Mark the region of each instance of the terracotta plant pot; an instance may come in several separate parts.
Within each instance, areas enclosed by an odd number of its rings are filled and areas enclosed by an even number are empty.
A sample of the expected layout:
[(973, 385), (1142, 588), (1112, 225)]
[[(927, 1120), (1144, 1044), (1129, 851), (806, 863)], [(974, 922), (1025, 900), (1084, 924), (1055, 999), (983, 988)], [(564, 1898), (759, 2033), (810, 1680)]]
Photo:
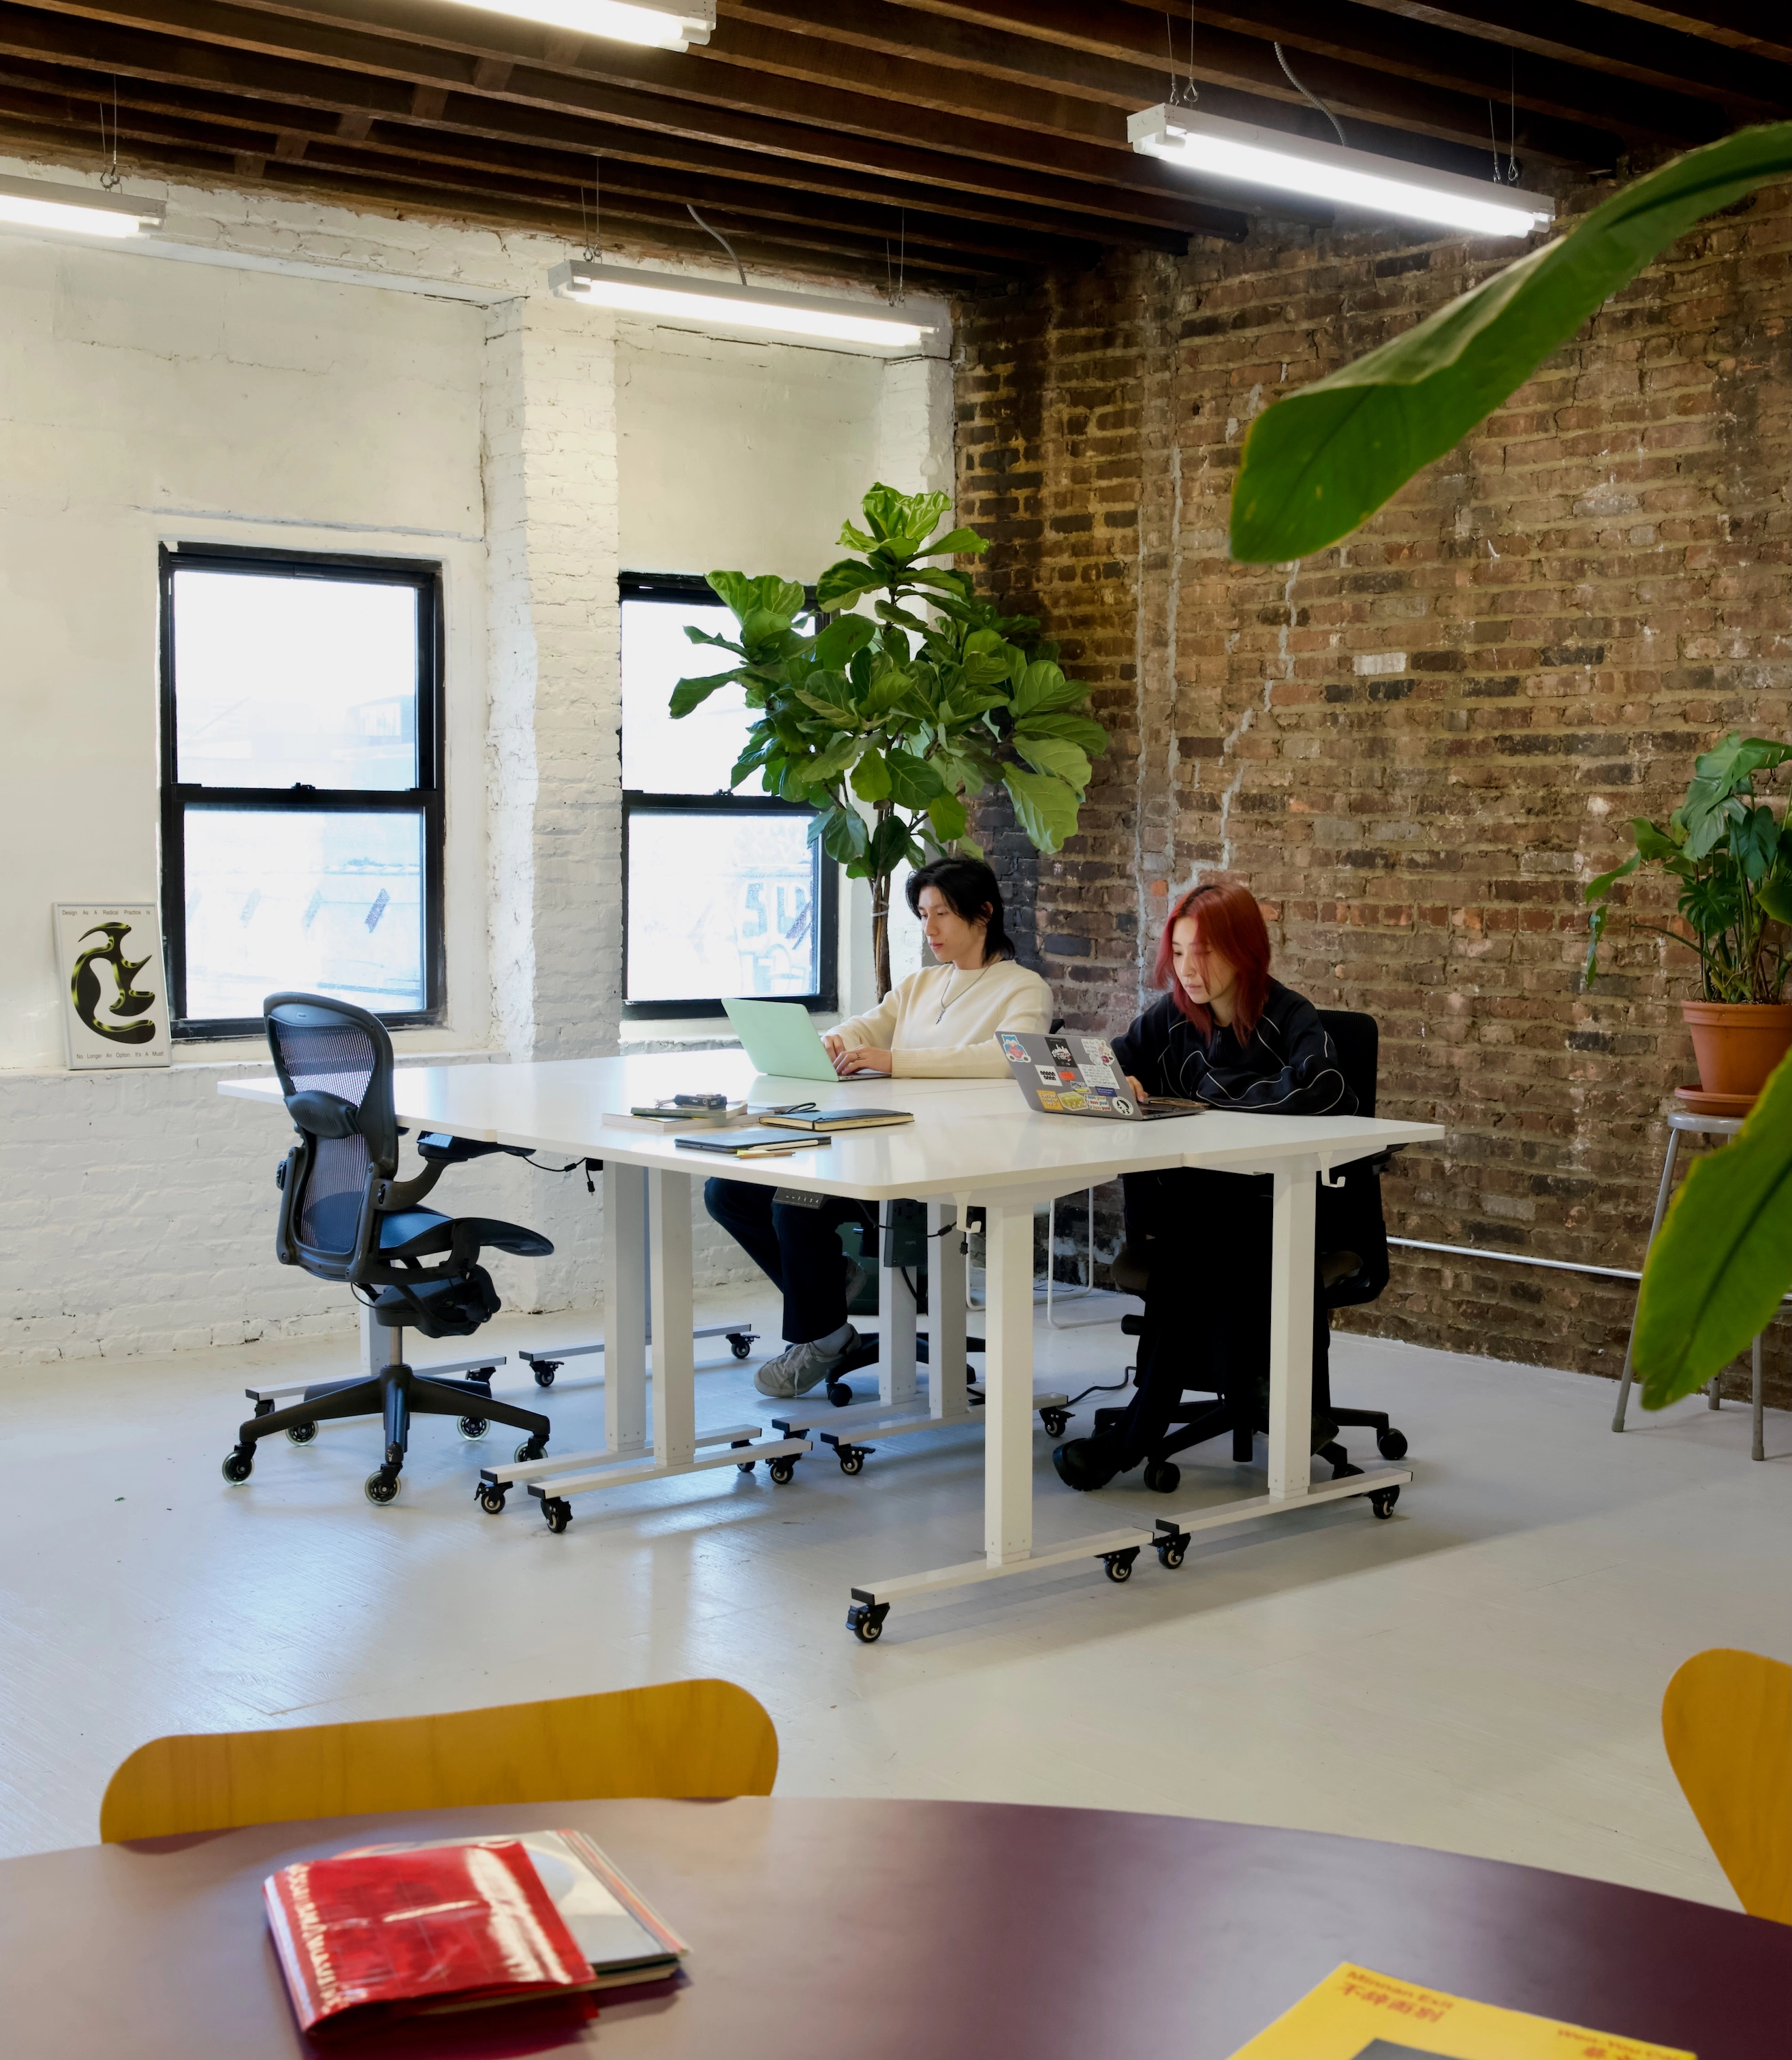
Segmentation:
[(1758, 1004), (1688, 1001), (1681, 1003), (1682, 1015), (1692, 1036), (1702, 1091), (1711, 1095), (1755, 1096), (1792, 1044), (1792, 1004)]

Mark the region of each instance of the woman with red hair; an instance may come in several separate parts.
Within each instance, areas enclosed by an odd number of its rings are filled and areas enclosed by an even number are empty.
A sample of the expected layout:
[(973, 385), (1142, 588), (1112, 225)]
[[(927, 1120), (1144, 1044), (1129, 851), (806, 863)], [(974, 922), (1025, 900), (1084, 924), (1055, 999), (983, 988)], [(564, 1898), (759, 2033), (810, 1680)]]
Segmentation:
[[(1052, 1455), (1060, 1476), (1072, 1488), (1096, 1489), (1146, 1458), (1166, 1435), (1171, 1412), (1188, 1387), (1247, 1399), (1259, 1427), (1267, 1428), (1271, 1236), (1269, 1178), (1188, 1169), (1124, 1179), (1127, 1242), (1135, 1260), (1151, 1272), (1133, 1403), (1123, 1411), (1100, 1411), (1096, 1435), (1062, 1444)], [(1112, 1041), (1116, 1056), (1141, 1103), (1158, 1094), (1203, 1102), (1215, 1108), (1282, 1115), (1352, 1115), (1358, 1105), (1315, 1008), (1271, 976), (1271, 943), (1259, 905), (1242, 883), (1222, 878), (1183, 893), (1171, 908), (1157, 951), (1154, 978), (1168, 992)], [(1315, 1295), (1313, 1449), (1331, 1443), (1336, 1427), (1326, 1419), (1327, 1330), (1322, 1298)]]

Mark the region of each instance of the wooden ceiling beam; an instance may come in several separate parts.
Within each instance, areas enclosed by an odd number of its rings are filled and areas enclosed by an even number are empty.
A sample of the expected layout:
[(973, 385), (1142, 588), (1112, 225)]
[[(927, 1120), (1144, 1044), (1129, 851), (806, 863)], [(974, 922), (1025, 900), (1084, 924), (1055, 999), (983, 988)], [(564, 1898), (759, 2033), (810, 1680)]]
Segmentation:
[[(1155, 162), (1068, 141), (1046, 152), (1027, 134), (886, 106), (864, 95), (835, 95), (824, 104), (808, 88), (757, 76), (744, 89), (735, 68), (702, 65), (675, 72), (684, 92), (660, 91), (667, 67), (687, 64), (675, 54), (604, 46), (605, 71), (555, 72), (517, 65), (502, 97), (519, 105), (600, 117), (629, 127), (721, 143), (857, 173), (867, 170), (988, 197), (1006, 197), (1121, 222), (1235, 240), (1244, 233), (1247, 218)], [(297, 57), (356, 72), (470, 92), (477, 54), (407, 40), (394, 33), (351, 30), (270, 8), (233, 5), (233, 0), (38, 0), (38, 10), (141, 29), (277, 58)], [(354, 0), (355, 6), (390, 9), (390, 0)], [(712, 89), (701, 94), (688, 90), (693, 80)], [(592, 42), (579, 55), (586, 60), (601, 46)]]
[[(416, 162), (530, 178), (557, 193), (562, 205), (573, 208), (593, 170), (586, 154), (492, 138), (473, 130), (450, 130), (340, 114), (313, 105), (272, 107), (167, 82), (93, 74), (13, 58), (0, 62), (0, 85), (32, 92), (103, 110), (115, 89), (119, 108), (239, 128), (270, 126), (286, 142), (275, 145), (274, 156), (297, 160), (307, 143), (337, 142)], [(907, 245), (920, 262), (952, 261), (946, 269), (1016, 273), (1095, 254), (1095, 246), (885, 206), (863, 206), (836, 200), (821, 210), (811, 194), (612, 159), (605, 166), (601, 204), (606, 213), (625, 199), (663, 203), (676, 211), (694, 202), (724, 219), (830, 230), (861, 237), (866, 254)]]
[(1792, 103), (1792, 82), (1776, 64), (1762, 71), (1760, 60), (1634, 18), (1619, 29), (1603, 10), (1582, 0), (1447, 0), (1447, 4), (1429, 5), (1427, 0), (1358, 0), (1359, 5), (1411, 25), (1464, 34), (1548, 62), (1570, 66), (1654, 91), (1701, 98), (1718, 105), (1738, 120), (1755, 119)]
[[(1193, 0), (1198, 28), (1191, 63), (1187, 10), (1177, 7), (1172, 30), (1183, 62), (1200, 85), (1238, 85), (1274, 94), (1271, 74), (1289, 90), (1272, 51), (1274, 40), (1317, 54), (1337, 49), (1371, 77), (1356, 92), (1372, 103), (1373, 78), (1428, 81), (1483, 102), (1507, 90), (1509, 67), (1483, 39), (1412, 20), (1395, 25), (1373, 5), (1352, 6), (1345, 0), (1264, 0), (1262, 7), (1209, 7)], [(890, 0), (894, 6), (1083, 49), (1131, 56), (1145, 65), (1164, 62), (1167, 14), (1151, 0)], [(1723, 126), (1701, 100), (1678, 93), (1618, 90), (1595, 70), (1555, 62), (1519, 79), (1519, 110), (1642, 141), (1682, 142), (1706, 140)]]
[[(1136, 20), (1120, 16), (1131, 54), (1084, 47), (1104, 17), (1079, 5), (1075, 18), (1082, 42), (1074, 46), (884, 0), (720, 0), (721, 21), (703, 57), (762, 64), (831, 86), (839, 68), (818, 72), (804, 48), (821, 40), (886, 60), (910, 60), (891, 88), (939, 106), (973, 104), (991, 118), (1033, 123), (1031, 110), (1075, 96), (1123, 114), (1158, 103), (1189, 77), (1187, 26), (1179, 24), (1179, 59), (1172, 67), (1160, 35), (1154, 62), (1147, 62)], [(1412, 154), (1414, 138), (1439, 139), (1486, 156), (1487, 122), (1484, 91), (1465, 92), (1415, 66), (1404, 75), (1348, 62), (1327, 70), (1327, 98), (1354, 121), (1375, 125), (1363, 146), (1391, 154)], [(1270, 45), (1257, 37), (1219, 31), (1201, 38), (1199, 78), (1207, 111), (1271, 126), (1291, 126), (1290, 112), (1307, 118), (1307, 103), (1283, 74)], [(1527, 151), (1567, 165), (1609, 164), (1615, 151), (1613, 132), (1594, 123), (1527, 110)], [(1084, 128), (1126, 147), (1123, 119)]]
[[(497, 174), (469, 174), (444, 178), (441, 167), (414, 168), (399, 158), (373, 158), (332, 142), (309, 139), (302, 156), (280, 155), (275, 132), (210, 125), (132, 110), (129, 122), (121, 121), (120, 146), (215, 177), (222, 164), (265, 182), (329, 188), (353, 198), (366, 192), (450, 219), (482, 215), (575, 239), (582, 227), (577, 212), (556, 196)], [(885, 269), (881, 242), (872, 247), (812, 224), (808, 232), (772, 232), (749, 222), (729, 236), (744, 259), (782, 269), (826, 269), (831, 274), (876, 281)], [(613, 210), (617, 221), (649, 231), (644, 247), (713, 257), (716, 246), (676, 210), (630, 199)], [(0, 85), (0, 131), (50, 149), (67, 140), (68, 130), (42, 97)], [(1023, 268), (942, 264), (912, 255), (906, 270), (910, 281), (952, 293), (984, 278), (1019, 276)]]
[(1589, 4), (1614, 14), (1714, 42), (1731, 49), (1766, 57), (1777, 62), (1792, 62), (1792, 21), (1782, 0), (1711, 0), (1696, 14), (1681, 6), (1659, 4), (1658, 0), (1589, 0)]

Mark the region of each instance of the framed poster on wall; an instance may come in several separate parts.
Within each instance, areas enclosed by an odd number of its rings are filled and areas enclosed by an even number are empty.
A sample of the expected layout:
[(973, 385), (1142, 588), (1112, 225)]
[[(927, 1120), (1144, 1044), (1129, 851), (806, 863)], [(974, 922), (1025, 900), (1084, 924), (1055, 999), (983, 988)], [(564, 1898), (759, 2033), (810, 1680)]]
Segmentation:
[(53, 911), (68, 1064), (71, 1069), (166, 1067), (170, 1062), (170, 1029), (158, 911), (155, 904), (55, 903)]

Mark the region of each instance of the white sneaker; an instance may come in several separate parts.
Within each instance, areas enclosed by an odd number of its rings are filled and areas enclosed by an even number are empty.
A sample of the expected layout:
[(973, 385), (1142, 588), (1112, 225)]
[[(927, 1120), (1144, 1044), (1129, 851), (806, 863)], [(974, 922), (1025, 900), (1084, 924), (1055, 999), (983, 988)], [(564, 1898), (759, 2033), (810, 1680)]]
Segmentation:
[(832, 1368), (858, 1348), (863, 1340), (849, 1323), (847, 1343), (831, 1352), (814, 1342), (794, 1343), (760, 1367), (755, 1375), (755, 1388), (768, 1397), (788, 1399), (800, 1396), (824, 1379)]

